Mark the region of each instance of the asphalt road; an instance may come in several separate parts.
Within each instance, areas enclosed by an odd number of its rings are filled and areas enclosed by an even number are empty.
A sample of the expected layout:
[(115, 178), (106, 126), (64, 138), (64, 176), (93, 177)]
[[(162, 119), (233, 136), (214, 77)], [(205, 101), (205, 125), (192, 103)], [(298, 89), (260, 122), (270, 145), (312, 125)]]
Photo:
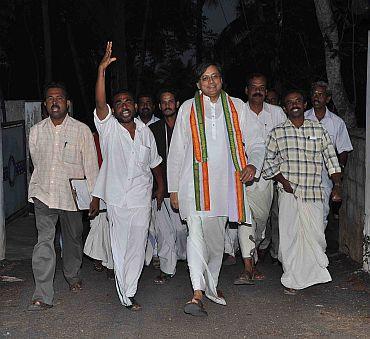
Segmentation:
[[(116, 293), (114, 281), (108, 281), (105, 274), (93, 271), (91, 261), (85, 257), (82, 270), (83, 290), (78, 293), (71, 293), (61, 271), (61, 260), (58, 261), (55, 280), (55, 304), (52, 309), (33, 313), (26, 310), (31, 300), (33, 289), (33, 282), (30, 259), (12, 260), (0, 269), (0, 276), (8, 276), (20, 278), (22, 282), (0, 282), (0, 336), (18, 338), (86, 338), (116, 337), (133, 338), (174, 337), (178, 338), (201, 337), (241, 338), (246, 337), (301, 336), (305, 337), (320, 336), (370, 337), (370, 278), (358, 266), (343, 255), (332, 259), (329, 269), (332, 274), (333, 282), (308, 288), (295, 296), (284, 295), (280, 281), (281, 267), (272, 265), (268, 259), (260, 266), (260, 270), (267, 275), (267, 279), (253, 286), (234, 286), (232, 282), (241, 270), (242, 266), (240, 259), (236, 265), (222, 268), (219, 286), (225, 294), (227, 306), (222, 306), (205, 299), (205, 306), (209, 314), (207, 318), (195, 318), (183, 313), (183, 306), (190, 297), (192, 292), (186, 262), (179, 262), (176, 276), (163, 286), (154, 285), (153, 280), (158, 273), (152, 266), (145, 268), (139, 283), (136, 299), (142, 304), (144, 310), (135, 313), (127, 310), (120, 303)], [(24, 240), (16, 242), (12, 239), (10, 249), (11, 253), (24, 253), (30, 250), (29, 241)], [(24, 235), (28, 232), (33, 233), (29, 227)]]

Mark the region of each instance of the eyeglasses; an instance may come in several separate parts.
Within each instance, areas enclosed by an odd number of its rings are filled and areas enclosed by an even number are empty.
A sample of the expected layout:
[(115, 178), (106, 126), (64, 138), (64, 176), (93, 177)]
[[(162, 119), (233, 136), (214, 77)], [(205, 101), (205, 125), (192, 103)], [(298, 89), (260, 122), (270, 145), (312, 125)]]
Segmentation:
[(203, 82), (210, 82), (211, 80), (214, 81), (221, 79), (221, 75), (216, 73), (209, 75), (204, 75), (200, 77), (200, 80)]

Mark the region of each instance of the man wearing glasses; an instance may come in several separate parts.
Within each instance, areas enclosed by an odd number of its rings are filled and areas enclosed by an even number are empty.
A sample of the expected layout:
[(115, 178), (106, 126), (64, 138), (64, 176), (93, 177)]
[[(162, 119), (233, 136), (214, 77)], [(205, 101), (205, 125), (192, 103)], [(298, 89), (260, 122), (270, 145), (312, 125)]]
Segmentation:
[(220, 66), (216, 63), (209, 62), (200, 64), (196, 69), (196, 84), (198, 88), (193, 99), (188, 100), (180, 107), (172, 137), (167, 164), (168, 189), (172, 206), (180, 211), (181, 217), (187, 221), (189, 232), (187, 243), (187, 258), (194, 295), (184, 308), (184, 312), (196, 316), (207, 316), (202, 303), (203, 292), (211, 300), (222, 305), (226, 304), (223, 294), (217, 290), (218, 279), (223, 257), (225, 226), (228, 219), (232, 222), (251, 223), (251, 215), (246, 201), (244, 183), (252, 181), (257, 174), (258, 177), (264, 158), (264, 142), (257, 125), (256, 118), (246, 112), (246, 106), (240, 99), (232, 98), (222, 90), (222, 75)]

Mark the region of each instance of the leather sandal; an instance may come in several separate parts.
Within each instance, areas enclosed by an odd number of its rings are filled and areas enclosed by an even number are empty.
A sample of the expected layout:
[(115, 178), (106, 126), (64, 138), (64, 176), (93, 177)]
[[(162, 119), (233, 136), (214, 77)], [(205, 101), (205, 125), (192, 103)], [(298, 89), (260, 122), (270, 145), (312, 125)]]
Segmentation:
[(184, 309), (184, 313), (189, 314), (196, 317), (201, 317), (208, 316), (208, 314), (204, 308), (202, 301), (199, 299), (193, 298), (193, 299), (185, 304)]
[(39, 300), (36, 300), (32, 301), (31, 305), (28, 306), (27, 310), (30, 311), (40, 311), (52, 308), (53, 306), (54, 305), (47, 304)]

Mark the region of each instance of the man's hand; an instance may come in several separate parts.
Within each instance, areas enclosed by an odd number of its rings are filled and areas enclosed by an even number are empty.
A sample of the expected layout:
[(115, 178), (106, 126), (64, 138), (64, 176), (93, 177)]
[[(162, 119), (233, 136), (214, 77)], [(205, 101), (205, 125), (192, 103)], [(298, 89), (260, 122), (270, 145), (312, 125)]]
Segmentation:
[(332, 190), (332, 198), (331, 198), (333, 202), (338, 202), (342, 201), (341, 186), (337, 184), (335, 184)]
[(289, 181), (285, 179), (284, 181), (283, 179), (282, 185), (284, 190), (288, 193), (289, 193), (293, 194), (293, 190), (291, 186)]
[(273, 178), (274, 180), (282, 184), (284, 191), (285, 191), (292, 194), (294, 193), (290, 183), (281, 173), (279, 173), (274, 177)]
[(99, 211), (100, 199), (96, 197), (93, 197), (91, 203), (90, 202), (90, 207), (88, 215), (90, 219), (94, 219), (99, 213)]
[(171, 206), (174, 207), (172, 208), (177, 210), (179, 209), (178, 194), (177, 192), (174, 192), (170, 193), (170, 200)]
[(116, 61), (116, 57), (111, 57), (112, 51), (112, 42), (110, 41), (107, 42), (106, 50), (105, 54), (99, 65), (99, 70), (101, 71), (105, 71), (105, 70), (112, 62)]
[(241, 177), (240, 179), (245, 185), (245, 183), (253, 181), (256, 173), (256, 169), (254, 165), (249, 164), (243, 169), (241, 173)]
[(154, 193), (154, 198), (156, 198), (157, 202), (157, 210), (161, 210), (161, 206), (164, 199), (165, 192), (164, 189), (158, 188), (157, 188)]

